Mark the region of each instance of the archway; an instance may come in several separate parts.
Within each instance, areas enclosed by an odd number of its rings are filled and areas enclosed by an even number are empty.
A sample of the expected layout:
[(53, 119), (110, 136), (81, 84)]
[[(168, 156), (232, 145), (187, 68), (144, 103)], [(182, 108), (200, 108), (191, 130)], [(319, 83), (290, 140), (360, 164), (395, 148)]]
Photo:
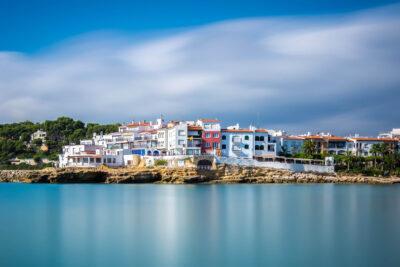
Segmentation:
[(197, 164), (197, 168), (203, 170), (210, 170), (212, 167), (212, 162), (210, 160), (202, 159), (204, 160), (199, 160)]

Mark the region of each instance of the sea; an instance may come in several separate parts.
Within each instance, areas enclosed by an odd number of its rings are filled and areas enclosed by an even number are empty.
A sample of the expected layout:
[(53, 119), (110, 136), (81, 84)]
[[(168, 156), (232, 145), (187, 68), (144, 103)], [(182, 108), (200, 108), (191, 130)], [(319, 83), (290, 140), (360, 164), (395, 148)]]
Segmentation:
[(103, 184), (30, 184), (4, 183), (0, 186), (0, 266), (75, 266), (159, 266), (163, 267), (196, 266), (342, 266), (400, 266), (400, 185), (273, 184), (258, 185), (248, 184), (218, 185), (168, 185), (146, 184), (107, 185)]

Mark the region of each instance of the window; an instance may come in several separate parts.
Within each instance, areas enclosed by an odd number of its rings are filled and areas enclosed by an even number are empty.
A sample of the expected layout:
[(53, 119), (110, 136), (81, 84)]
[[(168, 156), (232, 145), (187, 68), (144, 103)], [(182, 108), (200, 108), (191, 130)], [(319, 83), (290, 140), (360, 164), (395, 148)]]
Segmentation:
[(246, 149), (249, 149), (249, 145), (245, 144), (247, 145), (244, 145), (245, 150)]
[(222, 140), (226, 140), (226, 135), (222, 135)]
[(259, 139), (259, 141), (264, 141), (264, 136), (260, 136)]
[(101, 158), (96, 158), (96, 163), (101, 163)]
[(274, 145), (268, 145), (268, 151), (270, 152), (274, 152), (275, 150)]
[(94, 158), (90, 158), (90, 163), (94, 163)]
[(184, 143), (184, 140), (178, 140), (178, 145), (184, 145), (185, 141)]
[(260, 137), (259, 136), (255, 136), (255, 141), (260, 141)]
[(214, 142), (213, 144), (213, 148), (216, 149), (219, 147), (219, 143), (218, 142)]
[(222, 144), (222, 149), (226, 149), (226, 145), (224, 144)]
[(244, 138), (245, 140), (249, 140), (249, 136), (247, 134)]
[(83, 158), (83, 163), (88, 163), (89, 162), (88, 158)]
[(241, 143), (242, 141), (241, 137), (239, 136), (233, 136), (232, 139), (233, 142), (236, 143)]
[(210, 138), (211, 137), (211, 133), (206, 133), (205, 136), (206, 138)]
[(264, 150), (264, 145), (260, 145), (259, 150)]
[(206, 148), (210, 148), (211, 147), (211, 143), (207, 142), (206, 141), (205, 146)]
[(113, 162), (115, 165), (116, 161), (116, 158), (113, 158)]
[[(259, 150), (260, 149), (259, 145), (256, 145), (255, 148), (255, 150)], [(257, 138), (257, 137), (256, 136), (256, 138)]]
[(179, 130), (178, 133), (179, 136), (185, 136), (185, 131), (183, 130)]
[(214, 138), (218, 138), (219, 137), (219, 133), (214, 133), (213, 136)]
[(111, 163), (111, 158), (107, 158), (107, 163)]

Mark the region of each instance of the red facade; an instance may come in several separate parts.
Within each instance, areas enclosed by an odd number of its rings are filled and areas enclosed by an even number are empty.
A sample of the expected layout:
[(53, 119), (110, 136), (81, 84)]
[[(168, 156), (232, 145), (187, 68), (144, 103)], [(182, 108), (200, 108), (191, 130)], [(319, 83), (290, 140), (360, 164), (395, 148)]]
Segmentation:
[(212, 154), (216, 153), (220, 150), (221, 132), (216, 130), (206, 130), (208, 131), (203, 131), (202, 136), (202, 143), (201, 150), (202, 154)]

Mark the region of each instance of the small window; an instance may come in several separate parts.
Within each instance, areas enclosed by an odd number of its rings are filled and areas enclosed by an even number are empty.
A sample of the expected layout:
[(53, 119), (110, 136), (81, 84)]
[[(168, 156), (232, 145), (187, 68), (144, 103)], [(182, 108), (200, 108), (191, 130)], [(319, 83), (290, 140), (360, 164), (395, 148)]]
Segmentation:
[(224, 144), (222, 144), (222, 149), (226, 149), (226, 145)]
[(116, 161), (116, 158), (113, 158), (113, 162), (115, 165)]
[(244, 139), (247, 140), (249, 140), (249, 136), (247, 134)]
[(222, 140), (226, 140), (226, 135), (222, 135)]
[(247, 145), (244, 145), (245, 150), (246, 149), (249, 149), (249, 145), (245, 144)]
[(205, 136), (206, 138), (210, 138), (211, 136), (211, 134), (210, 133), (206, 133)]
[(259, 136), (255, 136), (255, 141), (260, 141), (260, 137)]
[[(258, 146), (257, 144), (255, 147), (255, 150), (259, 150), (260, 148), (259, 144)], [(257, 138), (257, 137), (256, 136), (256, 138)]]
[(101, 163), (101, 158), (96, 158), (96, 163)]
[(219, 143), (218, 142), (214, 142), (213, 144), (213, 148), (216, 149), (219, 147)]
[(214, 133), (213, 136), (214, 138), (218, 138), (219, 137), (219, 133)]
[(259, 150), (264, 150), (264, 145), (260, 145)]
[(259, 139), (259, 141), (264, 141), (264, 136), (260, 136)]
[(207, 142), (206, 141), (205, 146), (206, 148), (210, 148), (211, 147), (211, 143)]

